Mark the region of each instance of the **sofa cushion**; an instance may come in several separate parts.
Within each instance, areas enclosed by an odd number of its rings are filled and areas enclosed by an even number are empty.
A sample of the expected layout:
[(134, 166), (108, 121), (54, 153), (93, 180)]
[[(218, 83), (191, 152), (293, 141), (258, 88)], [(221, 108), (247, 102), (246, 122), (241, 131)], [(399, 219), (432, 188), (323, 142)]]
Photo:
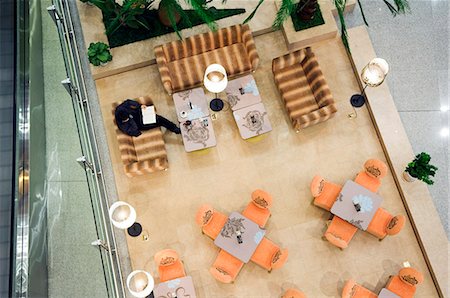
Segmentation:
[(201, 85), (204, 77), (204, 73), (208, 65), (215, 63), (221, 64), (225, 69), (229, 77), (233, 77), (235, 75), (251, 71), (252, 67), (243, 43), (237, 43), (193, 56), (184, 58), (168, 63), (168, 67), (172, 83), (172, 87), (174, 92)]
[(312, 91), (310, 87), (304, 71), (300, 64), (294, 64), (278, 71), (274, 78), (277, 80), (280, 91), (285, 102), (288, 113), (291, 118), (297, 118), (297, 117), (319, 109), (319, 107)]
[(165, 145), (160, 128), (151, 129), (143, 132), (139, 137), (133, 137), (134, 146), (137, 158), (139, 162), (145, 161), (167, 156), (166, 150), (165, 149)]

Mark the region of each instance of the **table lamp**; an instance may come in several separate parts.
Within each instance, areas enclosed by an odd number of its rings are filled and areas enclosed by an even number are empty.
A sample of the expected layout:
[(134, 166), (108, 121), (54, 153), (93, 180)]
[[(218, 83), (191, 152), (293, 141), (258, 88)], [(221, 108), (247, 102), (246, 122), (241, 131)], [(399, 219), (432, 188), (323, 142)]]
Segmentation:
[(224, 102), (219, 98), (218, 98), (217, 94), (223, 91), (227, 86), (228, 81), (227, 76), (226, 70), (222, 65), (218, 64), (210, 64), (205, 71), (204, 80), (203, 82), (206, 89), (211, 92), (215, 94), (215, 98), (210, 102), (210, 106), (211, 110), (217, 112), (222, 110), (224, 106)]
[(361, 93), (362, 94), (355, 94), (350, 98), (350, 102), (355, 112), (348, 115), (351, 119), (357, 117), (355, 107), (360, 107), (364, 105), (365, 101), (364, 91), (368, 86), (373, 87), (377, 87), (383, 83), (388, 73), (389, 69), (389, 65), (384, 59), (380, 58), (374, 58), (362, 69), (361, 74), (361, 79), (365, 85)]
[(111, 205), (109, 210), (109, 214), (111, 221), (116, 228), (123, 229), (127, 229), (128, 234), (133, 237), (136, 237), (140, 235), (142, 231), (142, 226), (136, 222), (136, 217), (137, 217), (135, 209), (129, 204), (122, 201), (118, 201)]
[(141, 270), (137, 270), (132, 272), (128, 275), (126, 283), (127, 283), (127, 287), (130, 293), (135, 297), (142, 298), (146, 297), (150, 295), (154, 288), (154, 280), (152, 276), (148, 272)]

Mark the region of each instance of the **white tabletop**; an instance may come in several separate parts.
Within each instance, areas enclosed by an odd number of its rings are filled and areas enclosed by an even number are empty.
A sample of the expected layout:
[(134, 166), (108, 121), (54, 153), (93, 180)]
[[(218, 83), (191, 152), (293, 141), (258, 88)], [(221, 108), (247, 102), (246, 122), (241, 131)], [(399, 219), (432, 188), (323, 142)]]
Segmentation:
[(251, 74), (229, 81), (225, 91), (227, 95), (227, 99), (233, 111), (261, 102), (260, 94), (256, 84), (255, 80)]
[(380, 292), (378, 296), (378, 298), (401, 298), (400, 296), (396, 294), (385, 288), (383, 288)]
[(201, 87), (192, 89), (179, 92), (173, 94), (173, 98), (177, 114), (178, 121), (183, 122), (187, 120), (192, 120), (208, 116), (209, 112), (208, 105), (204, 91)]
[(192, 298), (196, 298), (195, 288), (193, 282), (191, 275), (183, 277), (161, 283), (156, 286), (153, 291), (154, 298), (174, 298), (175, 296), (179, 298), (186, 298), (184, 297)]
[(188, 126), (188, 122), (180, 122), (180, 128), (185, 149), (188, 152), (190, 152), (216, 146), (216, 140), (212, 123), (210, 116), (206, 117), (200, 118), (199, 119), (189, 120), (191, 122)]
[(262, 103), (258, 103), (235, 111), (234, 110), (233, 115), (235, 120), (241, 136), (243, 139), (247, 139), (253, 137), (266, 133), (272, 130), (271, 124), (268, 118), (267, 113), (263, 104)]
[[(265, 235), (265, 230), (261, 228), (254, 222), (237, 212), (232, 212), (224, 226), (214, 242), (217, 246), (221, 248), (245, 263), (248, 263), (255, 250)], [(238, 243), (236, 232), (238, 229), (241, 233), (242, 239), (242, 243)]]
[[(362, 230), (366, 230), (372, 220), (382, 201), (382, 198), (377, 194), (350, 180), (345, 183), (345, 184), (332, 207), (330, 211), (334, 214), (347, 221)], [(358, 212), (355, 207), (353, 201), (354, 199), (359, 201), (362, 209)]]

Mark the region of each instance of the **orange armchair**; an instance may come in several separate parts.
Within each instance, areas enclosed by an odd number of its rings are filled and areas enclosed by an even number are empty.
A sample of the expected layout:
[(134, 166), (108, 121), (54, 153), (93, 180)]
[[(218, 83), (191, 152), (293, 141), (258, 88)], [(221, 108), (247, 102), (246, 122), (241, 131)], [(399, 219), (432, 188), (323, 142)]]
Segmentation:
[(387, 165), (380, 160), (374, 159), (368, 159), (364, 164), (364, 170), (359, 173), (355, 179), (355, 182), (376, 193), (381, 185), (381, 179), (387, 175)]
[(353, 237), (357, 230), (357, 228), (351, 224), (342, 219), (337, 216), (334, 216), (329, 225), (324, 235), (324, 238), (334, 245), (340, 248), (341, 250), (347, 247), (350, 241)]
[(196, 215), (196, 223), (202, 227), (202, 232), (214, 240), (218, 235), (225, 224), (227, 220), (227, 216), (219, 212), (214, 210), (212, 206), (208, 204), (203, 204), (199, 209)]
[(243, 215), (258, 224), (262, 228), (264, 227), (268, 219), (271, 215), (270, 208), (272, 205), (273, 200), (270, 194), (262, 190), (255, 190), (251, 196), (251, 202), (247, 206), (242, 213)]
[(403, 268), (399, 271), (399, 274), (390, 278), (386, 286), (386, 290), (387, 289), (403, 298), (413, 298), (416, 291), (416, 286), (423, 282), (424, 278), (422, 274), (417, 270), (413, 268), (407, 267)]
[(353, 280), (348, 280), (344, 286), (344, 288), (342, 294), (342, 298), (376, 298), (379, 296), (362, 286), (358, 284)]
[(289, 289), (288, 288), (284, 294), (283, 294), (281, 298), (306, 298), (306, 295), (302, 292), (296, 289), (292, 288)]
[(176, 251), (171, 249), (166, 249), (155, 254), (154, 258), (155, 262), (158, 267), (158, 271), (160, 279), (160, 282), (163, 282), (186, 276), (184, 269), (183, 263), (179, 259), (178, 255)]
[(311, 192), (314, 198), (314, 205), (315, 205), (329, 211), (333, 205), (342, 189), (342, 186), (329, 182), (325, 181), (320, 175), (316, 175), (313, 179), (310, 186)]
[(244, 263), (230, 254), (221, 249), (215, 261), (210, 269), (210, 273), (212, 274), (215, 279), (223, 283), (232, 283), (234, 282)]
[(251, 260), (257, 264), (270, 272), (274, 269), (278, 269), (282, 267), (286, 261), (288, 256), (288, 249), (282, 249), (277, 245), (270, 240), (268, 238), (264, 237), (259, 244), (251, 258)]
[(382, 208), (379, 208), (375, 214), (367, 229), (367, 233), (368, 232), (376, 237), (381, 241), (383, 239), (388, 235), (396, 235), (401, 231), (405, 224), (406, 218), (402, 215), (393, 216), (389, 212)]

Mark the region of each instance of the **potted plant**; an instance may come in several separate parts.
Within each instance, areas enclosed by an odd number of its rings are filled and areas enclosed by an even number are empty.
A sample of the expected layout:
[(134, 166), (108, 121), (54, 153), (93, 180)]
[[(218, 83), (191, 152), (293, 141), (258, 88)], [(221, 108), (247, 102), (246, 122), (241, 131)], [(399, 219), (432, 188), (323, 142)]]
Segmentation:
[(434, 177), (436, 172), (438, 169), (436, 166), (429, 164), (431, 158), (429, 154), (423, 152), (415, 156), (414, 160), (409, 163), (408, 164), (403, 174), (405, 181), (411, 182), (418, 179), (424, 182), (429, 185), (431, 185), (435, 182), (430, 179), (430, 176)]
[(102, 42), (98, 42), (96, 43), (91, 43), (89, 46), (88, 50), (88, 54), (89, 62), (95, 66), (103, 65), (101, 66), (105, 66), (108, 62), (112, 60), (112, 56), (109, 49), (108, 45)]

